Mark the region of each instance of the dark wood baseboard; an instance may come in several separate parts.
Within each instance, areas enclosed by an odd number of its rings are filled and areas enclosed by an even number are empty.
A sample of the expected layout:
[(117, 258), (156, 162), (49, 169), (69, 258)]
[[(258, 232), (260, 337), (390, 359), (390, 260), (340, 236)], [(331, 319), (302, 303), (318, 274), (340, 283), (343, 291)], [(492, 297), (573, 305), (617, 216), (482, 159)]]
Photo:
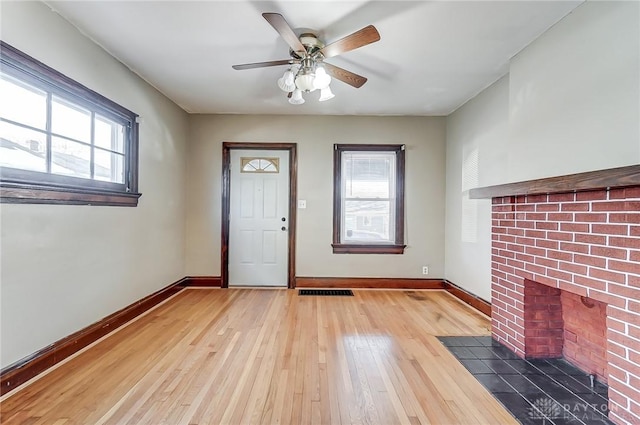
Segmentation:
[(358, 278), (336, 277), (296, 277), (296, 288), (323, 288), (364, 289), (444, 289), (467, 304), (484, 314), (491, 317), (491, 304), (447, 280), (441, 279), (390, 278)]
[(186, 276), (183, 280), (182, 286), (187, 287), (221, 287), (222, 280), (220, 276)]
[(449, 281), (445, 279), (446, 290), (453, 295), (469, 305), (487, 316), (491, 317), (491, 303), (471, 293)]
[(85, 328), (78, 331), (8, 366), (0, 371), (0, 395), (4, 395), (41, 373), (89, 345), (145, 312), (183, 289), (185, 277), (154, 293), (147, 296)]
[(370, 289), (445, 289), (445, 281), (441, 279), (426, 279), (404, 278), (358, 278), (336, 277), (296, 277), (296, 288), (321, 288)]

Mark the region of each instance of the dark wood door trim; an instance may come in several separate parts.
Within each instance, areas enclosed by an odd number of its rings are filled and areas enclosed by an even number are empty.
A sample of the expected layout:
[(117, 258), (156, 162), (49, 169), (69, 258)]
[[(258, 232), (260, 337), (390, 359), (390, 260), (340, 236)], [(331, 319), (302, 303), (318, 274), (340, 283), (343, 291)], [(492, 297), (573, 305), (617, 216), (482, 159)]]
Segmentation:
[(254, 143), (232, 142), (223, 142), (222, 163), (222, 189), (221, 240), (221, 288), (228, 288), (228, 262), (230, 203), (230, 153), (231, 149), (260, 150), (285, 150), (289, 152), (289, 196), (288, 249), (288, 288), (295, 288), (295, 262), (296, 244), (297, 182), (297, 143)]

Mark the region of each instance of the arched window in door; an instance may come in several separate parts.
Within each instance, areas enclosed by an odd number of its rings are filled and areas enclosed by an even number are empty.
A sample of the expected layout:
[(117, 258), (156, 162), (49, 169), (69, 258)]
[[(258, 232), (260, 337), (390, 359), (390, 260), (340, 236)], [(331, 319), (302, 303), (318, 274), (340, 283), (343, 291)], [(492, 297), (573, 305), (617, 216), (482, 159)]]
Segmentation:
[(241, 160), (241, 173), (279, 173), (279, 158), (267, 158), (259, 157), (261, 158), (242, 157)]

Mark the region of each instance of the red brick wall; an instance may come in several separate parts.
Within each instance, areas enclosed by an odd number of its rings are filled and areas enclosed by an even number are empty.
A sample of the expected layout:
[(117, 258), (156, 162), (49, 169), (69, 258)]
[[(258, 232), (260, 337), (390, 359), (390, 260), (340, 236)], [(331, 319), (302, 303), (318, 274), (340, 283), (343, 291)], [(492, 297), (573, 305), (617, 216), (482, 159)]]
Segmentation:
[(527, 343), (524, 312), (525, 290), (525, 279), (607, 303), (607, 366), (611, 419), (618, 424), (640, 424), (640, 187), (628, 188), (574, 193), (493, 198), (492, 221), (492, 320), (493, 336), (521, 356), (525, 356)]
[(581, 300), (581, 296), (565, 291), (561, 291), (562, 317), (564, 325), (564, 341), (562, 353), (565, 358), (587, 373), (596, 375), (598, 379), (606, 383), (608, 382), (607, 365), (607, 347), (606, 304), (592, 299)]
[(563, 356), (563, 339), (564, 335), (563, 314), (561, 300), (561, 290), (525, 279), (524, 284), (524, 303), (526, 307), (524, 311), (526, 357), (535, 358), (558, 358)]

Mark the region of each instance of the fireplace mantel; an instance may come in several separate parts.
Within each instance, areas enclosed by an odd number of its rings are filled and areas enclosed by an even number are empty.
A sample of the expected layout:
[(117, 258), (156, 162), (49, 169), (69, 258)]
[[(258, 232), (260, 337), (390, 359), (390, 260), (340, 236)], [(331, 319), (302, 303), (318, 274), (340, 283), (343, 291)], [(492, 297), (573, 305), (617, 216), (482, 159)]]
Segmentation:
[(468, 196), (472, 199), (478, 199), (510, 196), (561, 193), (574, 192), (614, 188), (620, 188), (640, 185), (640, 164), (629, 166), (567, 175), (555, 177), (538, 179), (471, 189)]

